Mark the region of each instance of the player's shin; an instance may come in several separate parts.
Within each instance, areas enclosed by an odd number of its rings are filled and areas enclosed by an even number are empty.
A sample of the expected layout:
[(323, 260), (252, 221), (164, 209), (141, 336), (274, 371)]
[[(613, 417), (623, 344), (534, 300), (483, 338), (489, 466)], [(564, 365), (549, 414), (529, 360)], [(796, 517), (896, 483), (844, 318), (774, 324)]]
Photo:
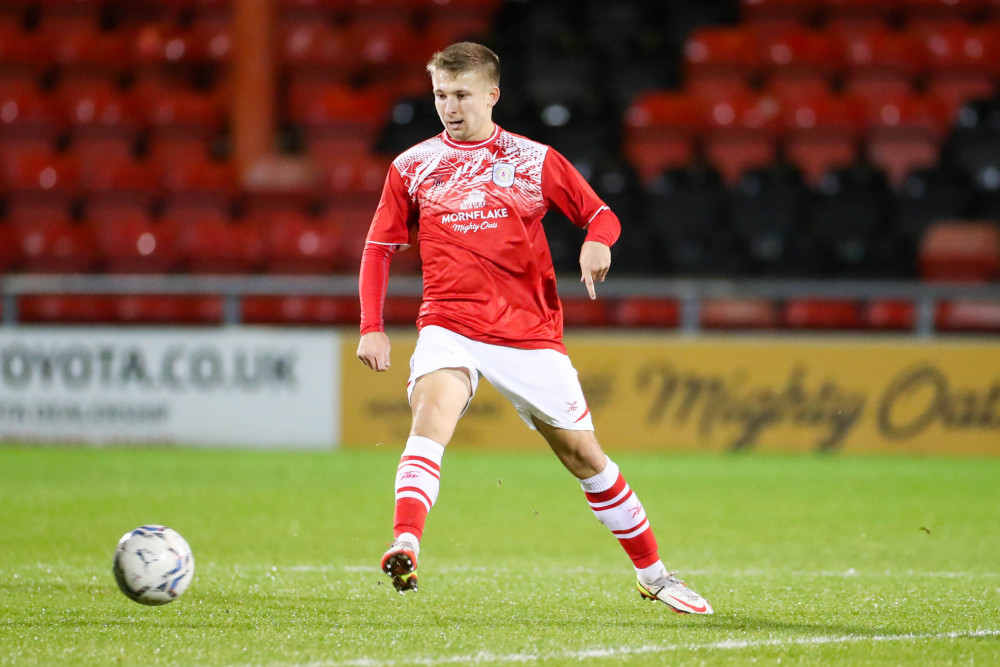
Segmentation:
[(580, 482), (592, 510), (599, 521), (606, 526), (619, 541), (637, 570), (642, 570), (659, 563), (657, 543), (643, 507), (637, 496), (630, 488), (614, 462), (609, 459), (605, 469), (597, 475)]
[(422, 535), (427, 515), (438, 497), (440, 482), (440, 467), (444, 451), (443, 446), (427, 438), (410, 435), (399, 463), (395, 483), (395, 509), (393, 523), (393, 533), (396, 538), (408, 534), (418, 541)]

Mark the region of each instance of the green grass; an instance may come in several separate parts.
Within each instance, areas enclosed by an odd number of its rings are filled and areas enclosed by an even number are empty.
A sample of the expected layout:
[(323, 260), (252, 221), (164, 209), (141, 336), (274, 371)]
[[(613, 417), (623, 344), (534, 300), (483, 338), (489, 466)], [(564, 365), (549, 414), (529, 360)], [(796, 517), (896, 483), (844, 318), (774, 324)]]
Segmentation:
[[(455, 448), (445, 457), (441, 497), (429, 519), (421, 559), (419, 594), (397, 595), (376, 566), (390, 532), (393, 478), (399, 450), (276, 453), (227, 451), (0, 447), (0, 665), (462, 665), (467, 664), (628, 665), (777, 663), (997, 664), (1000, 651), (1000, 460), (746, 456), (614, 455), (651, 516), (665, 560), (716, 606), (714, 617), (681, 616), (640, 600), (633, 587), (630, 562), (590, 512), (576, 483), (549, 453), (477, 453)], [(113, 547), (126, 530), (147, 522), (167, 523), (187, 537), (198, 559), (195, 581), (183, 598), (164, 607), (147, 608), (128, 601), (116, 588), (109, 569)]]

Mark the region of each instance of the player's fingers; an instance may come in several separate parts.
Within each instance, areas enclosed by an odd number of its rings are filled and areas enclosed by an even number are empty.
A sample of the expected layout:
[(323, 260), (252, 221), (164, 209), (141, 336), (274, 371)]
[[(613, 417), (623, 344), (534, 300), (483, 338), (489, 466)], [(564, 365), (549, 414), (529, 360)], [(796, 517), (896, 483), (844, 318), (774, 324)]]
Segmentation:
[(584, 274), (582, 280), (585, 284), (590, 300), (596, 300), (596, 293), (594, 285), (594, 281), (592, 276), (588, 274)]

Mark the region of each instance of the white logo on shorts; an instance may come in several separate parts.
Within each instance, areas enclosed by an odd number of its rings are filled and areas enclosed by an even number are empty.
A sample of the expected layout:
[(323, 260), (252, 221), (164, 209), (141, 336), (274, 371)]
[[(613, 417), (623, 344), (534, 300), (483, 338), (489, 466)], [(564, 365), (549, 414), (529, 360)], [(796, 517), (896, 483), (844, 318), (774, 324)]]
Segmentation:
[(506, 188), (513, 185), (515, 176), (515, 168), (512, 164), (504, 162), (497, 162), (493, 167), (492, 181), (498, 186)]

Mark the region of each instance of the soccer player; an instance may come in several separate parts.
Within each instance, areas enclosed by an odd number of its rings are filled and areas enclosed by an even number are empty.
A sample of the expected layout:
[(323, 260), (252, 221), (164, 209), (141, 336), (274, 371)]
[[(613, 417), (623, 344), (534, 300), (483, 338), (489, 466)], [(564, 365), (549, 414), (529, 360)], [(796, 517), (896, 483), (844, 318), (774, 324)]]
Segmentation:
[(541, 221), (546, 210), (554, 207), (587, 232), (580, 254), (581, 278), (592, 300), (611, 264), (610, 248), (620, 235), (620, 222), (569, 162), (552, 148), (499, 128), (491, 118), (499, 97), (499, 58), (480, 44), (461, 42), (434, 54), (428, 65), (436, 107), (445, 131), (402, 152), (391, 165), (364, 247), (360, 272), (361, 334), (357, 357), (370, 368), (382, 372), (390, 366), (390, 342), (383, 329), (382, 310), (393, 252), (408, 247), (410, 228), (417, 229), (423, 269), (423, 299), (417, 320), (419, 334), (407, 385), (413, 423), (398, 467), (395, 484), (394, 540), (380, 564), (399, 592), (416, 591), (419, 547), (427, 515), (438, 496), (443, 453), (482, 376), (507, 397), (530, 428), (537, 429), (566, 468), (578, 478), (593, 513), (617, 538), (636, 568), (638, 592), (646, 599), (662, 601), (680, 613), (712, 614), (709, 603), (666, 570), (641, 502), (596, 440), (590, 411), (562, 341), (563, 319), (552, 262)]

